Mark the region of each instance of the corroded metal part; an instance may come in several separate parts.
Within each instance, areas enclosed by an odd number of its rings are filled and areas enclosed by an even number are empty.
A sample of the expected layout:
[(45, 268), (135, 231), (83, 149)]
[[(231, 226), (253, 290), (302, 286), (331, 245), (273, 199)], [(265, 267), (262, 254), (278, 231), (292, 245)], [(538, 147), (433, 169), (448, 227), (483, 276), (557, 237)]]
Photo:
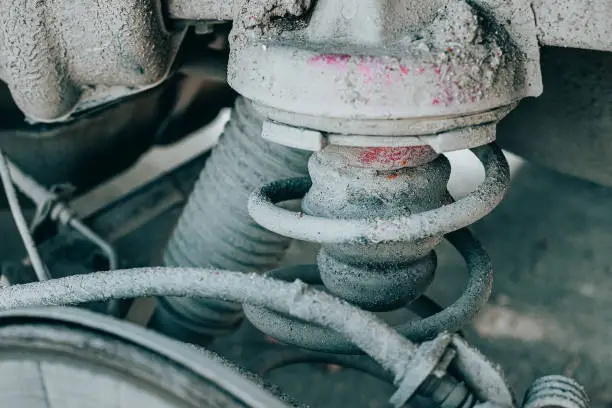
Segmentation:
[(14, 2), (9, 0), (2, 0), (0, 4), (0, 78), (8, 84), (14, 99), (19, 107), (32, 121), (41, 122), (64, 121), (75, 111), (86, 109), (155, 86), (166, 78), (183, 36), (183, 32), (172, 34), (165, 29), (159, 2), (152, 0), (114, 0), (101, 2), (87, 1)]

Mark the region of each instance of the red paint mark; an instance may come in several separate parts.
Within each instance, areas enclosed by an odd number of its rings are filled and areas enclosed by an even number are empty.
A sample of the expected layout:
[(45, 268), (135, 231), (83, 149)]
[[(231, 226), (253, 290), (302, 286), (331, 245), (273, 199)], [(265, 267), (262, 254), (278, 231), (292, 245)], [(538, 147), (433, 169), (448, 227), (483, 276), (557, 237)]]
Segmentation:
[(377, 147), (367, 148), (361, 151), (359, 157), (360, 162), (367, 166), (381, 164), (387, 167), (405, 167), (411, 160), (430, 153), (431, 148), (427, 146), (416, 146), (412, 147)]
[(425, 68), (424, 68), (420, 67), (422, 68), (418, 68), (418, 72), (421, 74), (423, 74), (425, 72)]
[(341, 67), (346, 67), (352, 57), (346, 54), (324, 54), (313, 57), (309, 60), (309, 64), (320, 65), (336, 66)]
[(440, 100), (437, 98), (436, 98), (432, 101), (433, 105), (438, 105), (440, 104)]
[(434, 71), (436, 75), (441, 75), (441, 69), (438, 67), (434, 67)]
[(364, 164), (382, 163), (389, 164), (398, 160), (402, 159), (406, 154), (406, 148), (394, 148), (374, 147), (372, 148), (368, 148), (361, 152), (360, 157), (361, 162)]
[(401, 65), (403, 66), (400, 66), (400, 68), (402, 75), (407, 75), (409, 74), (409, 70), (405, 65)]
[[(393, 180), (397, 178), (398, 176), (398, 174), (392, 174), (387, 177), (389, 180)], [(405, 162), (406, 161), (402, 162), (405, 163)]]

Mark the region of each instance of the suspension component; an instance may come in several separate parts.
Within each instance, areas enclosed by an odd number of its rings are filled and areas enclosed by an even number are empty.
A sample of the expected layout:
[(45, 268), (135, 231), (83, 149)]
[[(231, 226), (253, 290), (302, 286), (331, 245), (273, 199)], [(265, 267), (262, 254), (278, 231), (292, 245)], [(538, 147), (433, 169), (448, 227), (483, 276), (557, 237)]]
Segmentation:
[[(445, 331), (456, 331), (472, 319), (489, 297), (492, 281), (491, 266), (487, 255), (465, 227), (487, 214), (499, 203), (509, 183), (509, 169), (501, 151), (494, 144), (473, 150), (485, 165), (486, 179), (476, 191), (454, 204), (445, 189), (451, 167), (443, 156), (420, 166), (386, 170), (363, 168), (362, 161), (367, 156), (362, 154), (359, 166), (347, 161), (342, 148), (331, 146), (313, 156), (310, 161), (311, 179), (294, 179), (266, 185), (252, 195), (249, 205), (250, 213), (258, 223), (279, 234), (323, 244), (318, 257), (318, 269), (296, 269), (283, 276), (276, 272), (275, 277), (290, 280), (298, 278), (312, 284), (323, 283), (330, 292), (370, 311), (388, 311), (410, 303), (421, 295), (432, 281), (436, 265), (433, 250), (445, 235), (467, 261), (471, 276), (464, 294), (450, 307), (421, 321), (407, 323), (396, 328), (400, 333), (414, 341), (428, 340)], [(247, 312), (250, 320), (259, 328), (277, 339), (315, 350), (349, 353), (357, 351), (340, 337), (324, 330), (307, 326), (265, 310), (248, 307)], [(304, 196), (302, 214), (277, 207), (276, 203)], [(401, 160), (401, 164), (416, 163), (425, 155), (431, 156), (428, 148), (422, 148), (418, 158)], [(334, 194), (330, 181), (338, 183)], [(376, 161), (385, 160), (385, 155), (378, 155)], [(406, 158), (414, 154), (410, 148)]]
[(554, 375), (541, 378), (535, 381), (526, 394), (523, 403), (522, 408), (589, 408), (589, 399), (582, 386), (572, 379), (562, 376)]
[[(259, 226), (249, 216), (246, 205), (250, 192), (260, 184), (279, 178), (306, 175), (309, 154), (267, 142), (260, 137), (262, 120), (249, 101), (239, 98), (227, 127), (199, 179), (169, 242), (164, 256), (165, 264), (169, 266), (211, 267), (242, 271), (266, 271), (276, 267), (284, 255), (290, 241)], [(243, 315), (239, 305), (207, 299), (183, 298), (160, 298), (151, 324), (152, 328), (185, 341), (204, 343), (208, 338), (230, 332), (239, 324)]]
[(228, 75), (229, 84), (245, 97), (255, 101), (272, 126), (264, 126), (264, 130), (277, 129), (275, 141), (292, 146), (301, 145), (304, 138), (317, 137), (335, 144), (367, 147), (378, 146), (394, 147), (430, 144), (439, 152), (469, 148), (489, 143), (495, 139), (495, 126), (522, 98), (539, 95), (542, 89), (537, 38), (523, 33), (536, 28), (533, 13), (527, 3), (516, 2), (501, 8), (498, 2), (482, 1), (476, 2), (441, 0), (430, 1), (362, 0), (358, 9), (352, 0), (318, 0), (307, 18), (289, 23), (279, 18), (264, 25), (235, 24), (231, 39), (231, 53)]
[[(488, 299), (493, 276), (488, 256), (466, 227), (488, 214), (501, 200), (509, 184), (509, 167), (500, 149), (494, 144), (496, 124), (523, 98), (541, 94), (541, 82), (536, 35), (524, 35), (530, 28), (535, 32), (533, 13), (526, 1), (502, 6), (495, 1), (434, 0), (424, 3), (417, 0), (363, 0), (357, 9), (353, 0), (299, 1), (300, 7), (288, 14), (276, 1), (264, 17), (247, 6), (234, 8), (237, 15), (231, 37), (231, 52), (228, 74), (229, 84), (250, 101), (249, 106), (263, 115), (262, 136), (281, 145), (315, 151), (309, 163), (310, 177), (273, 181), (256, 190), (249, 200), (249, 213), (258, 224), (278, 235), (322, 244), (316, 265), (276, 270), (270, 274), (275, 278), (321, 285), (344, 305), (351, 304), (375, 312), (394, 310), (417, 301), (433, 281), (436, 267), (435, 248), (445, 236), (465, 258), (469, 272), (467, 288), (454, 304), (421, 320), (402, 324), (382, 340), (385, 351), (391, 348), (388, 339), (421, 341), (406, 365), (392, 367), (393, 383), (399, 388), (390, 401), (399, 408), (420, 392), (445, 407), (471, 408), (483, 403), (507, 408), (515, 404), (499, 371), (452, 333), (470, 321)], [(326, 322), (336, 312), (323, 303), (303, 305), (306, 290), (295, 290), (289, 309), (278, 310), (258, 302), (247, 302), (244, 309), (251, 323), (278, 340), (316, 351), (353, 355), (369, 349), (370, 344), (358, 343)], [(485, 166), (486, 179), (476, 191), (456, 203), (446, 190), (451, 167), (442, 153), (470, 148)], [(238, 240), (197, 249), (211, 259), (224, 259), (223, 267), (271, 267), (271, 262), (247, 262), (253, 253), (262, 258), (260, 249), (230, 254)], [(168, 249), (167, 263), (172, 264), (172, 256), (192, 239), (176, 234)], [(278, 207), (277, 203), (302, 198), (302, 213)], [(378, 325), (370, 323), (356, 330), (375, 336), (386, 336)], [(210, 327), (213, 320), (201, 313), (192, 313), (194, 323)], [(195, 303), (217, 312), (210, 301), (189, 301), (180, 308), (192, 310)], [(194, 223), (186, 221), (179, 229), (192, 230)], [(216, 232), (225, 230), (224, 223), (216, 222)], [(358, 322), (346, 315), (348, 327)], [(246, 149), (245, 155), (258, 154)], [(217, 196), (226, 197), (219, 188)]]

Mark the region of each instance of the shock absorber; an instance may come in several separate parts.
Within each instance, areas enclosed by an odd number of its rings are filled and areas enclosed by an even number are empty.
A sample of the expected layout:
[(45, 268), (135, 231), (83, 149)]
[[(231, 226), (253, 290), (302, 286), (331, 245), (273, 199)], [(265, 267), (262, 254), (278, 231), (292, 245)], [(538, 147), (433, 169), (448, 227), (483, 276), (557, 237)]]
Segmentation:
[[(256, 190), (249, 200), (249, 213), (261, 226), (280, 235), (322, 244), (316, 264), (270, 271), (275, 278), (321, 285), (336, 296), (370, 311), (388, 311), (417, 305), (434, 278), (436, 266), (435, 247), (446, 237), (465, 259), (470, 273), (466, 289), (453, 305), (443, 310), (426, 311), (422, 319), (401, 324), (394, 329), (414, 342), (434, 339), (426, 361), (451, 361), (442, 348), (435, 348), (442, 332), (454, 332), (470, 321), (489, 298), (492, 281), (490, 258), (466, 228), (492, 211), (501, 200), (510, 180), (507, 162), (495, 143), (495, 126), (522, 98), (540, 95), (542, 88), (534, 17), (527, 3), (453, 0), (362, 0), (357, 8), (353, 0), (318, 0), (303, 18), (257, 19), (246, 4), (238, 8), (232, 34), (228, 83), (265, 115), (262, 137), (282, 145), (315, 152), (309, 163), (309, 177), (274, 181)], [(245, 306), (246, 315), (253, 324), (276, 339), (311, 350), (343, 354), (360, 353), (348, 340), (328, 330), (261, 307)], [(471, 194), (455, 203), (446, 189), (451, 167), (442, 153), (470, 148), (485, 167), (485, 181)], [(460, 383), (434, 380), (423, 390), (447, 407), (473, 407), (483, 395), (465, 393)], [(398, 407), (437, 369), (424, 363), (429, 368), (406, 375), (410, 391), (393, 398)], [(277, 203), (302, 198), (301, 213), (280, 208)]]
[[(468, 284), (462, 296), (451, 306), (422, 320), (409, 322), (396, 327), (397, 331), (413, 341), (430, 340), (440, 333), (457, 331), (471, 320), (489, 298), (492, 282), (492, 270), (488, 256), (465, 227), (489, 213), (501, 200), (510, 181), (508, 165), (501, 151), (493, 143), (472, 150), (485, 166), (486, 179), (475, 192), (454, 203), (446, 188), (450, 173), (450, 166), (447, 159), (426, 146), (402, 148), (348, 148), (331, 145), (312, 156), (309, 166), (311, 178), (292, 179), (274, 182), (260, 188), (250, 199), (249, 211), (257, 222), (276, 233), (298, 239), (321, 243), (317, 266), (289, 269), (272, 272), (273, 276), (287, 280), (300, 279), (312, 284), (322, 284), (332, 293), (369, 311), (389, 311), (409, 305), (423, 294), (434, 278), (436, 263), (434, 249), (445, 235), (466, 260), (469, 271)], [(356, 349), (331, 332), (296, 321), (261, 308), (247, 307), (247, 315), (253, 324), (273, 337), (308, 349), (338, 353), (355, 353)], [(281, 201), (303, 198), (302, 212), (294, 212), (275, 206)]]
[[(317, 266), (275, 271), (276, 277), (323, 284), (330, 292), (371, 311), (389, 311), (419, 299), (434, 277), (436, 264), (434, 249), (445, 235), (467, 261), (470, 274), (467, 289), (454, 305), (421, 321), (409, 322), (396, 329), (413, 340), (428, 340), (441, 331), (454, 331), (470, 320), (490, 295), (492, 273), (488, 257), (466, 228), (497, 206), (509, 182), (507, 163), (494, 143), (496, 124), (523, 98), (541, 93), (537, 37), (523, 34), (525, 29), (536, 29), (530, 7), (487, 8), (487, 1), (439, 0), (430, 1), (362, 0), (358, 9), (352, 0), (319, 0), (315, 3), (289, 0), (282, 3), (315, 4), (302, 18), (271, 18), (251, 13), (248, 3), (236, 8), (228, 73), (229, 84), (245, 97), (245, 106), (263, 114), (262, 138), (280, 145), (316, 152), (309, 163), (310, 178), (296, 178), (264, 185), (250, 200), (250, 213), (263, 227), (282, 236), (322, 243)], [(249, 218), (240, 218), (239, 227), (230, 217), (207, 216), (207, 208), (234, 203), (244, 204), (245, 190), (254, 188), (257, 171), (242, 165), (239, 176), (234, 178), (244, 195), (231, 197), (223, 188), (197, 189), (168, 248), (167, 263), (263, 270), (272, 266), (268, 243), (280, 239), (276, 234), (263, 240), (252, 232), (259, 231)], [(262, 309), (248, 307), (247, 312), (252, 323), (278, 339), (312, 349), (346, 353), (356, 352), (346, 340), (328, 331)], [(196, 333), (213, 335), (232, 329), (239, 316), (237, 308), (202, 300), (164, 299), (157, 310), (178, 316)], [(480, 188), (455, 204), (445, 189), (450, 169), (442, 153), (471, 148), (484, 165), (487, 176)], [(276, 203), (304, 197), (302, 213), (277, 208)], [(253, 149), (235, 150), (240, 154), (225, 162), (253, 160), (264, 151)], [(192, 219), (212, 218), (210, 234)], [(217, 184), (223, 176), (215, 168), (205, 171)], [(280, 180), (287, 169), (265, 175)], [(223, 231), (233, 231), (233, 239), (226, 239)], [(518, 30), (509, 21), (521, 21)], [(235, 213), (246, 216), (242, 206)], [(292, 157), (288, 148), (282, 155)], [(260, 130), (253, 126), (253, 137)]]
[[(166, 248), (164, 259), (166, 266), (208, 267), (249, 272), (256, 271), (264, 272), (278, 265), (290, 243), (290, 239), (275, 234), (256, 224), (247, 213), (247, 197), (258, 185), (278, 178), (307, 175), (307, 162), (310, 154), (268, 142), (260, 137), (263, 119), (249, 100), (238, 98), (230, 120), (218, 144), (214, 149), (191, 195)], [(158, 299), (156, 310), (150, 324), (152, 328), (183, 341), (204, 344), (213, 337), (231, 332), (243, 319), (240, 305), (208, 299), (166, 297)]]
[[(247, 9), (234, 28), (228, 77), (231, 87), (252, 100), (259, 111), (264, 113), (263, 137), (283, 145), (315, 151), (309, 163), (310, 178), (275, 181), (261, 188), (251, 198), (249, 210), (254, 219), (266, 228), (281, 235), (322, 244), (317, 266), (273, 272), (276, 277), (324, 284), (328, 291), (370, 311), (390, 311), (418, 300), (434, 278), (436, 266), (435, 248), (445, 235), (465, 258), (470, 272), (467, 289), (454, 305), (421, 321), (405, 323), (396, 330), (415, 341), (434, 338), (441, 331), (455, 331), (470, 320), (489, 297), (492, 274), (487, 255), (466, 228), (490, 212), (500, 202), (509, 182), (507, 162), (494, 143), (496, 124), (523, 98), (541, 93), (537, 38), (519, 34), (505, 17), (520, 18), (523, 29), (536, 26), (529, 10), (518, 6), (513, 9), (487, 8), (487, 2), (436, 0), (422, 4), (418, 1), (364, 0), (357, 9), (351, 0), (318, 0), (302, 24), (284, 24), (274, 20), (266, 25), (241, 24), (249, 18)], [(257, 307), (246, 310), (252, 323), (275, 338), (316, 350), (346, 353), (355, 351), (340, 337)], [(446, 190), (451, 168), (442, 153), (470, 148), (484, 165), (487, 178), (474, 193), (455, 203)], [(280, 201), (303, 198), (301, 214), (276, 207)], [(247, 70), (242, 68), (251, 61), (259, 61)]]

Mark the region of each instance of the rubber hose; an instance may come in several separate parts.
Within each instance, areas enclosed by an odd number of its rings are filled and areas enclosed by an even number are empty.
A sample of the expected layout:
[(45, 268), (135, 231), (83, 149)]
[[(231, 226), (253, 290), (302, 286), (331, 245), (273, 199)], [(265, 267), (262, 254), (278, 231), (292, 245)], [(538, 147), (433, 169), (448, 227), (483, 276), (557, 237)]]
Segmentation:
[[(259, 186), (275, 180), (308, 175), (307, 164), (311, 153), (295, 150), (269, 142), (261, 137), (263, 118), (246, 98), (238, 98), (227, 126), (198, 180), (166, 248), (163, 260), (168, 267), (196, 267), (265, 272), (276, 267), (283, 258), (291, 240), (271, 232), (258, 225), (248, 214), (247, 205), (249, 195)], [(156, 310), (149, 326), (154, 329), (179, 340), (199, 344), (206, 344), (214, 337), (230, 333), (242, 322), (242, 311), (239, 305), (209, 299), (166, 297), (158, 299)]]

